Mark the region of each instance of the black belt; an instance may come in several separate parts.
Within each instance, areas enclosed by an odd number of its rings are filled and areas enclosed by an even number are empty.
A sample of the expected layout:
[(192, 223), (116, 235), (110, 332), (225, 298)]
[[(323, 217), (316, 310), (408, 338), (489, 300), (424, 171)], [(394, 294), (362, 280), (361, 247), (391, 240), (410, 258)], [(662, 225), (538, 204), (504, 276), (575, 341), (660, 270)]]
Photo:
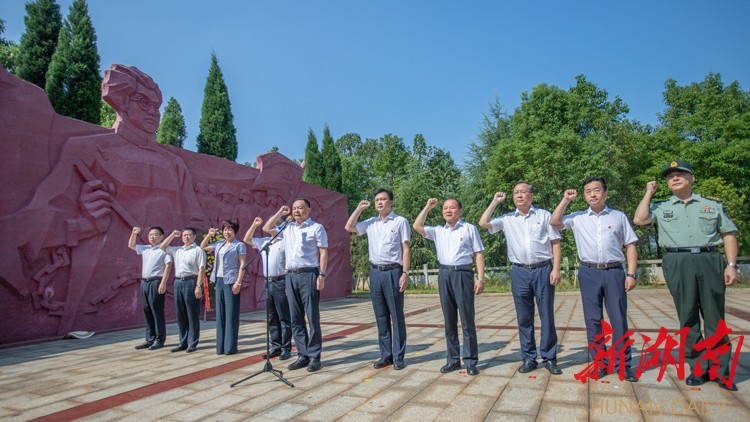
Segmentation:
[(303, 267), (301, 268), (287, 270), (287, 273), (295, 274), (300, 273), (307, 273), (314, 272), (318, 271), (318, 267)]
[(155, 276), (157, 277), (142, 278), (142, 281), (147, 282), (155, 281), (157, 280), (161, 280), (162, 278), (162, 276)]
[(395, 263), (396, 264), (380, 265), (371, 264), (371, 267), (380, 271), (387, 271), (395, 269), (401, 269), (403, 265), (399, 264)]
[(175, 281), (183, 281), (197, 279), (197, 275), (190, 275), (192, 276), (180, 277), (175, 277)]
[(442, 265), (442, 264), (438, 267), (441, 269), (456, 271), (473, 271), (473, 269), (471, 265)]
[(580, 265), (598, 269), (604, 269), (621, 268), (623, 267), (622, 262), (599, 263), (592, 263), (581, 261), (579, 261)]
[(277, 275), (279, 276), (267, 277), (266, 276), (266, 280), (269, 282), (274, 282), (278, 281), (283, 280), (285, 279), (285, 275)]
[(718, 246), (705, 246), (703, 247), (686, 247), (668, 248), (670, 247), (665, 248), (666, 252), (675, 253), (675, 252), (680, 253), (691, 253), (696, 254), (704, 252), (718, 252)]
[(532, 264), (528, 264), (512, 263), (512, 265), (528, 269), (533, 269), (550, 266), (551, 260), (547, 259), (549, 260), (547, 260)]

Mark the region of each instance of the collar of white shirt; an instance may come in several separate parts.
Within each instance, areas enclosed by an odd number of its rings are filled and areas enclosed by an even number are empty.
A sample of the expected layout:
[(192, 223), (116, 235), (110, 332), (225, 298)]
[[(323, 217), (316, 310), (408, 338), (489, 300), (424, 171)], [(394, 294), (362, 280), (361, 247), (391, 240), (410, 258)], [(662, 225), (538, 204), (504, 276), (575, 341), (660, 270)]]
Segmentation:
[(588, 209), (588, 215), (603, 215), (610, 214), (611, 212), (611, 208), (606, 205), (605, 205), (604, 209), (599, 213), (594, 212), (591, 208), (590, 206)]
[(526, 215), (522, 214), (518, 208), (516, 208), (514, 215), (515, 216), (523, 216), (525, 217), (529, 215), (535, 214), (537, 209), (536, 208), (536, 207), (532, 205), (529, 210), (529, 211)]
[(444, 225), (445, 228), (450, 230), (454, 230), (460, 228), (465, 223), (461, 220), (458, 220), (455, 225), (455, 226), (452, 227), (446, 222)]

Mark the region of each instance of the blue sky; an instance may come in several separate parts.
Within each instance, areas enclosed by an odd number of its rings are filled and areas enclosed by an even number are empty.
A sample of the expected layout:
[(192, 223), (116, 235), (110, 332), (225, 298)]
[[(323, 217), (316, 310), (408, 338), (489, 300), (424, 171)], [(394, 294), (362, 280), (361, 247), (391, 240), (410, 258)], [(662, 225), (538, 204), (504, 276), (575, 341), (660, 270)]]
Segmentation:
[[(181, 104), (189, 132), (185, 148), (195, 150), (204, 87), (212, 50), (216, 53), (229, 90), (239, 146), (238, 162), (251, 162), (275, 145), (290, 158), (303, 158), (308, 128), (314, 129), (320, 141), (325, 122), (335, 138), (352, 131), (368, 139), (390, 133), (401, 136), (409, 147), (415, 134), (422, 133), (429, 144), (449, 150), (458, 163), (464, 162), (468, 145), (476, 139), (490, 103), (497, 98), (510, 113), (519, 105), (521, 93), (542, 82), (568, 89), (579, 73), (631, 106), (629, 118), (655, 125), (663, 108), (662, 95), (664, 82), (671, 77), (681, 84), (701, 81), (710, 72), (720, 72), (725, 83), (738, 80), (744, 90), (750, 89), (750, 1), (724, 1), (491, 1), (271, 1), (129, 0), (125, 2), (89, 0), (89, 12), (97, 33), (102, 70), (114, 62), (139, 67), (160, 85), (166, 100), (173, 95)], [(0, 17), (6, 21), (5, 38), (19, 41), (24, 29), (24, 0), (3, 0), (0, 5)], [(58, 1), (64, 17), (72, 0)]]

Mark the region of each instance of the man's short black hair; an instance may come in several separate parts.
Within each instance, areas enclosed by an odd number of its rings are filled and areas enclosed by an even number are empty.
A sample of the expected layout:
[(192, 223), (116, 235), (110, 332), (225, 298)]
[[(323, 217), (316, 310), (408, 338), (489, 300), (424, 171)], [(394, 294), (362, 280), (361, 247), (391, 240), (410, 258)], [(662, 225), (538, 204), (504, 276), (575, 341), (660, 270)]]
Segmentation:
[(164, 231), (161, 227), (157, 226), (153, 226), (149, 229), (149, 233), (152, 230), (157, 230), (162, 236), (164, 235)]
[(299, 201), (303, 201), (309, 209), (310, 207), (311, 209), (311, 203), (305, 198), (296, 198), (293, 202)]
[(603, 177), (599, 177), (593, 176), (585, 179), (582, 185), (583, 189), (588, 184), (597, 181), (601, 183), (604, 191), (607, 191), (606, 183)]
[(385, 192), (390, 200), (392, 201), (393, 199), (393, 192), (387, 189), (381, 188), (382, 189), (378, 189), (374, 194), (373, 198), (379, 194)]
[(447, 200), (452, 200), (456, 201), (459, 207), (459, 209), (463, 209), (462, 204), (457, 198), (453, 197), (448, 197), (450, 198), (446, 198), (445, 202), (449, 201)]

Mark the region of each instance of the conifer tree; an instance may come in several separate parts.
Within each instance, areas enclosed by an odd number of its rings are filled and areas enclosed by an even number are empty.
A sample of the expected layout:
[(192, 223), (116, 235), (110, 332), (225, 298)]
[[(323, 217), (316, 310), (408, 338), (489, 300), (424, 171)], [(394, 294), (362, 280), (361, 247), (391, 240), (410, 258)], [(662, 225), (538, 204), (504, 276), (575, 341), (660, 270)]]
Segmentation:
[(88, 8), (85, 0), (76, 0), (71, 4), (68, 16), (64, 20), (59, 36), (57, 46), (47, 73), (45, 89), (56, 112), (74, 118), (100, 125), (101, 105), (101, 86), (102, 78), (99, 72), (99, 56), (97, 48), (95, 31), (88, 13)]
[(322, 158), (319, 150), (316, 136), (311, 127), (308, 132), (308, 140), (305, 152), (305, 163), (303, 177), (303, 181), (312, 184), (320, 186), (322, 185)]
[(187, 136), (187, 132), (180, 105), (174, 97), (171, 97), (168, 102), (165, 108), (157, 134), (157, 141), (162, 144), (183, 148), (183, 143)]
[(204, 90), (204, 97), (199, 126), (200, 132), (197, 138), (197, 144), (198, 152), (221, 157), (232, 161), (236, 160), (238, 153), (238, 143), (236, 137), (236, 130), (233, 123), (233, 116), (227, 88), (215, 53), (212, 53), (209, 72)]
[(342, 164), (341, 157), (336, 147), (327, 123), (324, 128), (322, 143), (322, 187), (338, 192), (342, 192)]
[(62, 18), (59, 5), (53, 0), (37, 0), (26, 3), (26, 15), (24, 19), (26, 31), (21, 37), (17, 60), (15, 64), (15, 71), (17, 76), (44, 89), (46, 80), (46, 74), (57, 45), (59, 34), (62, 24)]

